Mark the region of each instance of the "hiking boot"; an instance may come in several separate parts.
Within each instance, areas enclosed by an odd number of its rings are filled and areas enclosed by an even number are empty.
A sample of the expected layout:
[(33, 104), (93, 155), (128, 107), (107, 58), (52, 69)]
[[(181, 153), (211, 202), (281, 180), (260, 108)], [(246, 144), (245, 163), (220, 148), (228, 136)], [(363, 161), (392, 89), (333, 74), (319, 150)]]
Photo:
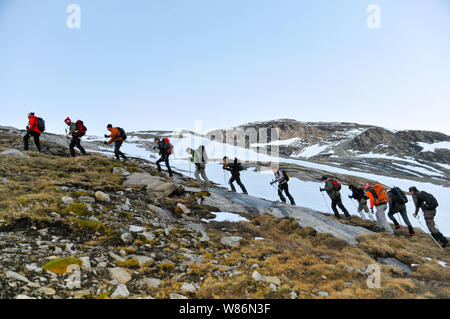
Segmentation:
[(410, 238), (411, 237), (412, 237), (416, 235), (415, 233), (410, 233), (408, 234)]
[(244, 191), (246, 192), (243, 192), (243, 194), (248, 195), (248, 192)]
[(399, 225), (395, 225), (395, 229), (400, 229), (402, 227)]

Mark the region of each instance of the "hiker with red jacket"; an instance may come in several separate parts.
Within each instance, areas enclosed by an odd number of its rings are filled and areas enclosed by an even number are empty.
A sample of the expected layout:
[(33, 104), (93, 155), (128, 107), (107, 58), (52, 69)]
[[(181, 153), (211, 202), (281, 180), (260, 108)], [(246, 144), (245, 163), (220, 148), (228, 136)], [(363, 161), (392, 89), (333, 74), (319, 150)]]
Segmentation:
[(434, 196), (424, 191), (420, 191), (415, 187), (413, 186), (409, 188), (410, 195), (411, 194), (416, 208), (413, 217), (417, 218), (420, 208), (422, 208), (424, 215), (425, 220), (427, 227), (430, 232), (432, 237), (438, 242), (441, 242), (443, 248), (447, 247), (448, 243), (447, 239), (436, 227), (434, 220), (436, 213), (436, 209), (439, 204)]
[(156, 165), (159, 173), (161, 173), (161, 168), (160, 163), (164, 161), (170, 177), (174, 176), (169, 163), (169, 156), (172, 154), (173, 148), (168, 138), (163, 138), (161, 139), (157, 137), (154, 140), (156, 146), (154, 146), (154, 150), (159, 150), (159, 154), (162, 156), (156, 161)]
[(366, 184), (364, 188), (367, 196), (370, 201), (370, 209), (373, 214), (373, 207), (376, 206), (376, 212), (377, 224), (379, 228), (388, 232), (392, 234), (394, 233), (392, 229), (388, 223), (386, 219), (385, 212), (388, 208), (389, 198), (386, 190), (384, 186), (380, 184), (376, 184), (372, 186)]
[(275, 180), (270, 183), (271, 185), (277, 182), (278, 182), (278, 194), (280, 198), (283, 203), (286, 203), (286, 198), (284, 197), (282, 192), (284, 191), (287, 197), (289, 198), (291, 205), (295, 206), (296, 205), (294, 200), (292, 196), (289, 192), (288, 184), (289, 178), (289, 176), (285, 171), (275, 167), (272, 170), (275, 176)]
[(68, 116), (64, 121), (69, 127), (69, 132), (66, 136), (68, 137), (72, 136), (71, 141), (69, 145), (70, 153), (71, 157), (75, 157), (75, 146), (79, 149), (83, 156), (87, 155), (85, 150), (81, 145), (81, 140), (82, 136), (84, 136), (86, 132), (86, 129), (83, 122), (79, 120), (76, 122), (72, 122), (70, 118)]
[(120, 151), (121, 145), (122, 147), (123, 142), (126, 138), (124, 130), (118, 127), (113, 127), (110, 123), (109, 125), (108, 123), (107, 128), (111, 133), (110, 135), (105, 135), (105, 138), (110, 138), (110, 139), (107, 143), (105, 140), (104, 144), (109, 145), (114, 142), (115, 146), (114, 153), (116, 157), (116, 159), (120, 161), (120, 157), (122, 157), (125, 161), (129, 159)]
[(337, 205), (344, 213), (345, 217), (348, 220), (352, 218), (343, 204), (341, 198), (340, 192), (341, 186), (338, 181), (335, 180), (327, 177), (328, 176), (323, 176), (321, 180), (323, 182), (325, 182), (325, 188), (320, 188), (320, 192), (326, 191), (332, 202), (331, 205), (332, 208), (336, 218), (340, 219), (339, 213), (337, 209)]
[(23, 150), (28, 151), (29, 149), (29, 141), (30, 137), (34, 137), (34, 142), (38, 152), (41, 152), (40, 141), (39, 139), (42, 132), (40, 130), (38, 126), (38, 119), (35, 115), (34, 113), (29, 113), (28, 116), (29, 123), (27, 127), (26, 126), (27, 131), (26, 135), (23, 137), (23, 141), (24, 145)]

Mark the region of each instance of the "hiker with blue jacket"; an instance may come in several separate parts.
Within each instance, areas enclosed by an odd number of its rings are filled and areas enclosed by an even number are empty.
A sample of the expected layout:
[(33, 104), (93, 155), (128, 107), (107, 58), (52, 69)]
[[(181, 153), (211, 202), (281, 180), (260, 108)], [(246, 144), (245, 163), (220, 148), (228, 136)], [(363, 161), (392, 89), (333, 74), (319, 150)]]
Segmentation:
[(277, 182), (278, 182), (278, 194), (280, 198), (283, 203), (286, 203), (286, 199), (283, 195), (283, 191), (289, 199), (291, 204), (291, 205), (295, 206), (296, 204), (292, 196), (289, 192), (289, 190), (288, 186), (289, 176), (285, 171), (275, 167), (272, 170), (275, 176), (275, 180), (270, 183), (271, 185)]

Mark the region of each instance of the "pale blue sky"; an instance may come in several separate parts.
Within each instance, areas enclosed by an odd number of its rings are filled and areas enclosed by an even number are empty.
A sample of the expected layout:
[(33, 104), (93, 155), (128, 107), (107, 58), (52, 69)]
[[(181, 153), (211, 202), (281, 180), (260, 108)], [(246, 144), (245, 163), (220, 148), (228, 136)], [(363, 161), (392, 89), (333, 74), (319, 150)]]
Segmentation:
[[(192, 128), (194, 120), (203, 120), (205, 128), (229, 127), (257, 120), (292, 118), (303, 121), (342, 121), (372, 124), (398, 129), (418, 129), (437, 130), (449, 134), (450, 82), (450, 1), (446, 0), (276, 0), (38, 0), (0, 0), (0, 125), (26, 126), (26, 113), (34, 111), (46, 119), (49, 132), (63, 133), (65, 116), (84, 120), (91, 134), (102, 134), (107, 123), (121, 126), (128, 130)], [(67, 29), (66, 24), (66, 8), (71, 2), (81, 6), (81, 29)], [(381, 29), (368, 29), (366, 7), (374, 2), (381, 7)]]

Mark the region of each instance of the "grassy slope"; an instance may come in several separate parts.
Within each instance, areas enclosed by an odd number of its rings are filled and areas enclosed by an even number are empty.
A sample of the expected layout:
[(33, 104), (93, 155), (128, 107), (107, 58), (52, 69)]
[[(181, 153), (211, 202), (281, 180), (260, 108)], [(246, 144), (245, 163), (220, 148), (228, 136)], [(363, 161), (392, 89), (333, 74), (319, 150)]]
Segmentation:
[[(330, 298), (450, 298), (450, 267), (444, 268), (438, 264), (437, 259), (450, 264), (448, 253), (439, 249), (426, 234), (418, 230), (418, 235), (412, 239), (406, 238), (406, 230), (402, 229), (395, 237), (384, 233), (361, 236), (359, 245), (351, 246), (329, 235), (318, 234), (311, 228), (300, 228), (293, 219), (278, 219), (268, 215), (247, 215), (252, 223), (210, 223), (208, 231), (212, 241), (191, 248), (204, 257), (200, 264), (190, 264), (186, 271), (182, 272), (173, 269), (171, 265), (159, 264), (158, 269), (138, 269), (142, 274), (148, 273), (163, 280), (160, 288), (147, 288), (143, 294), (165, 298), (172, 292), (180, 292), (181, 282), (198, 282), (202, 288), (188, 296), (196, 298), (290, 298), (292, 290), (301, 298), (311, 298), (318, 294), (318, 290), (328, 292)], [(122, 164), (100, 156), (73, 159), (33, 153), (28, 153), (32, 158), (20, 159), (0, 156), (0, 178), (6, 177), (11, 183), (7, 184), (0, 183), (0, 221), (7, 224), (14, 220), (25, 217), (35, 221), (34, 225), (51, 221), (53, 212), (60, 214), (67, 226), (81, 231), (85, 228), (94, 227), (104, 235), (95, 241), (86, 234), (85, 245), (105, 245), (105, 250), (122, 245), (117, 239), (117, 230), (99, 223), (77, 222), (77, 217), (67, 213), (71, 211), (82, 217), (89, 214), (83, 205), (77, 202), (69, 208), (61, 201), (61, 197), (69, 195), (61, 191), (60, 185), (71, 185), (90, 190), (117, 191), (125, 189), (121, 186), (122, 178), (119, 174), (112, 174), (112, 167), (123, 166), (130, 172), (143, 170), (135, 162)], [(396, 268), (382, 265), (381, 289), (368, 289), (366, 284), (367, 276), (358, 271), (375, 262), (376, 257), (393, 257), (406, 264), (418, 264), (411, 275), (406, 276)], [(166, 199), (165, 205), (176, 214), (175, 205), (180, 201), (194, 210), (194, 215), (203, 217), (211, 208), (199, 207), (192, 196), (179, 196)], [(277, 276), (282, 282), (275, 293), (266, 282), (257, 282), (251, 278), (254, 270), (268, 276)], [(220, 238), (231, 234), (245, 237), (240, 247), (232, 249), (220, 245)], [(9, 148), (10, 143), (17, 137), (0, 136), (0, 151)], [(173, 256), (177, 255), (177, 244), (163, 249)], [(351, 223), (369, 227), (373, 225), (355, 218)], [(74, 199), (84, 194), (75, 192), (70, 194)], [(126, 213), (124, 219), (133, 219), (132, 213)], [(254, 236), (263, 237), (264, 241), (255, 241)], [(230, 266), (235, 273), (229, 277)], [(251, 268), (256, 263), (260, 268)], [(431, 262), (423, 257), (431, 257)], [(96, 211), (98, 218), (102, 214)]]

